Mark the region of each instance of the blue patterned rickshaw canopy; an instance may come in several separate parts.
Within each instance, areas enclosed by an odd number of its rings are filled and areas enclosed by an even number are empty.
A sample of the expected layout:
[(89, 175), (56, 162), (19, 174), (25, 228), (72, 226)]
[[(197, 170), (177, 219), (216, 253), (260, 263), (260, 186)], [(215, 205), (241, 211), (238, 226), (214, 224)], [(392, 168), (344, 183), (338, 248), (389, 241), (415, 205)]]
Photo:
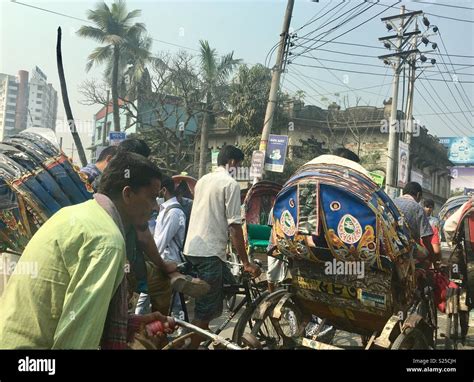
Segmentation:
[(0, 251), (11, 250), (18, 252), (22, 252), (28, 241), (40, 226), (50, 217), (62, 207), (80, 203), (92, 198), (92, 189), (84, 177), (80, 176), (79, 169), (53, 143), (40, 134), (26, 131), (7, 138), (0, 144)]
[(409, 235), (409, 231), (399, 211), (385, 192), (367, 176), (351, 168), (334, 164), (318, 164), (310, 162), (300, 168), (286, 183), (276, 199), (273, 211), (274, 225), (274, 240), (280, 253), (289, 256), (303, 257), (313, 261), (330, 261), (334, 258), (343, 261), (364, 261), (371, 267), (382, 271), (391, 270), (392, 264), (398, 257), (411, 253), (414, 244)]

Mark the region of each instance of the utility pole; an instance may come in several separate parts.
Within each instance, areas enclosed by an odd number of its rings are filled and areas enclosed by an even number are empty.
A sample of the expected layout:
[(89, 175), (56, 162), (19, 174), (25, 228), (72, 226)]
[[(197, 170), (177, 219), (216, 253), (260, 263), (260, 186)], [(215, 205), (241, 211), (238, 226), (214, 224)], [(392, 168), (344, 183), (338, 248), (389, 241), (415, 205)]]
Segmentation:
[(104, 120), (104, 124), (102, 138), (102, 143), (104, 147), (106, 143), (107, 129), (108, 111), (109, 103), (110, 91), (108, 88), (107, 93), (107, 99), (106, 108), (106, 112)]
[[(397, 34), (378, 38), (383, 42), (385, 47), (394, 49), (395, 53), (379, 56), (385, 63), (391, 65), (394, 70), (394, 75), (392, 83), (392, 99), (391, 112), (389, 124), (389, 132), (387, 161), (386, 172), (386, 185), (396, 187), (397, 180), (396, 172), (398, 157), (397, 149), (398, 145), (397, 132), (398, 134), (400, 125), (397, 119), (397, 112), (399, 80), (400, 71), (407, 61), (407, 58), (414, 53), (419, 53), (418, 49), (410, 50), (405, 50), (407, 43), (412, 36), (420, 33), (420, 31), (411, 32), (407, 32), (408, 28), (418, 15), (422, 14), (422, 11), (418, 11), (405, 13), (405, 7), (401, 5), (400, 14), (396, 16), (385, 17), (381, 19), (386, 25), (389, 31), (393, 29)], [(399, 26), (394, 22), (399, 21)], [(390, 59), (394, 59), (393, 63)]]
[[(395, 65), (396, 69), (394, 75), (392, 85), (392, 99), (390, 121), (389, 126), (388, 154), (386, 171), (387, 175), (387, 184), (396, 188), (396, 178), (395, 174), (396, 168), (396, 164), (398, 161), (398, 155), (397, 150), (398, 144), (396, 128), (398, 109), (398, 100), (399, 80), (400, 72), (399, 68), (401, 68), (400, 63), (400, 56), (397, 56)], [(401, 35), (403, 28), (403, 19), (401, 19), (400, 26), (400, 32), (398, 32), (397, 45), (396, 53), (400, 53), (402, 41), (402, 37)], [(402, 16), (405, 12), (405, 7), (401, 5), (400, 14)]]
[(276, 61), (276, 63), (273, 69), (271, 86), (264, 121), (261, 139), (259, 147), (259, 150), (265, 152), (266, 150), (269, 137), (271, 130), (278, 99), (277, 99), (280, 80), (282, 70), (284, 61), (284, 57), (289, 33), (289, 29), (294, 5), (294, 0), (288, 0), (286, 11), (283, 24), (282, 32), (280, 35), (280, 39)]
[(74, 144), (74, 142), (72, 142), (71, 149), (71, 161), (74, 161), (74, 151), (76, 150)]
[[(408, 95), (406, 117), (406, 125), (408, 128), (406, 132), (406, 142), (410, 148), (413, 130), (413, 108), (414, 88), (416, 77), (416, 54), (413, 58), (409, 61), (410, 69), (410, 74), (408, 90)], [(412, 49), (416, 49), (418, 41), (418, 34), (413, 37), (414, 40), (412, 45)], [(408, 167), (408, 171), (412, 170), (411, 169), (411, 160), (409, 160)], [(415, 30), (418, 31), (418, 23), (416, 23)]]

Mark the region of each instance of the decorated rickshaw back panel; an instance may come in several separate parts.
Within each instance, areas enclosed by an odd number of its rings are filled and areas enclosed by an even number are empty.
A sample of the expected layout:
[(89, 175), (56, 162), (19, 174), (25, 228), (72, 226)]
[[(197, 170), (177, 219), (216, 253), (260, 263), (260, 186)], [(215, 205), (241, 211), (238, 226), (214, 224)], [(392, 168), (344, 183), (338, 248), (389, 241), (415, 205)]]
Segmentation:
[[(291, 259), (291, 273), (296, 294), (307, 306), (311, 306), (312, 313), (326, 313), (322, 317), (340, 321), (340, 325), (349, 329), (358, 319), (366, 322), (369, 329), (378, 330), (378, 323), (383, 323), (393, 312), (406, 307), (411, 300), (414, 289), (414, 276), (413, 257), (414, 243), (409, 236), (409, 231), (399, 212), (391, 200), (379, 187), (363, 174), (348, 168), (336, 165), (313, 165), (302, 167), (286, 184), (276, 199), (273, 212), (273, 241), (280, 254)], [(393, 293), (394, 279), (401, 293)]]

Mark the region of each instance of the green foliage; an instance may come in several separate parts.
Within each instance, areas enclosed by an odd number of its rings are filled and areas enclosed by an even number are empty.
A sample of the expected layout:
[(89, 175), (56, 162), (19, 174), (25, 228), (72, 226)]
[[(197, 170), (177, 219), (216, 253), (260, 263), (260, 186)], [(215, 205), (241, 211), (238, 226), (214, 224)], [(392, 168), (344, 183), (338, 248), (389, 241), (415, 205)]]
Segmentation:
[[(107, 64), (106, 75), (110, 76), (112, 71), (113, 53), (112, 47), (118, 46), (122, 57), (120, 65), (122, 69), (129, 64), (134, 64), (130, 60), (137, 62), (146, 60), (150, 57), (151, 39), (144, 36), (146, 29), (144, 23), (132, 23), (133, 19), (141, 15), (141, 10), (137, 9), (127, 13), (125, 1), (119, 0), (114, 2), (110, 8), (106, 3), (99, 3), (94, 10), (88, 10), (88, 19), (94, 23), (94, 26), (88, 25), (82, 26), (77, 32), (79, 36), (86, 38), (92, 39), (103, 45), (97, 48), (89, 55), (86, 70), (88, 71), (95, 65)], [(137, 67), (136, 71), (143, 70), (141, 67)]]
[[(243, 65), (240, 66), (230, 86), (229, 106), (231, 113), (228, 118), (228, 123), (231, 130), (241, 135), (248, 137), (254, 136), (260, 134), (263, 128), (267, 104), (270, 90), (271, 80), (271, 70), (260, 64), (250, 67)], [(286, 127), (288, 123), (288, 119), (281, 106), (290, 99), (287, 94), (281, 93), (279, 96), (279, 103), (276, 109), (272, 129), (274, 132)]]

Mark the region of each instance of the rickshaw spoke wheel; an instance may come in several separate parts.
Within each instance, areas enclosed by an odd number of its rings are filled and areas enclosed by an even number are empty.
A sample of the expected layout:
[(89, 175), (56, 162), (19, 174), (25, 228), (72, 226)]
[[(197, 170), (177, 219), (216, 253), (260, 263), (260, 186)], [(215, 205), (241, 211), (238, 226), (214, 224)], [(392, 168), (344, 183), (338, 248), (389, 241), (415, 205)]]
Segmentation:
[(281, 308), (281, 315), (279, 319), (272, 317), (273, 309), (268, 309), (265, 313), (263, 319), (257, 320), (252, 330), (252, 334), (259, 339), (265, 349), (278, 349), (295, 348), (295, 343), (292, 339), (300, 334), (301, 313), (295, 304), (288, 300)]

